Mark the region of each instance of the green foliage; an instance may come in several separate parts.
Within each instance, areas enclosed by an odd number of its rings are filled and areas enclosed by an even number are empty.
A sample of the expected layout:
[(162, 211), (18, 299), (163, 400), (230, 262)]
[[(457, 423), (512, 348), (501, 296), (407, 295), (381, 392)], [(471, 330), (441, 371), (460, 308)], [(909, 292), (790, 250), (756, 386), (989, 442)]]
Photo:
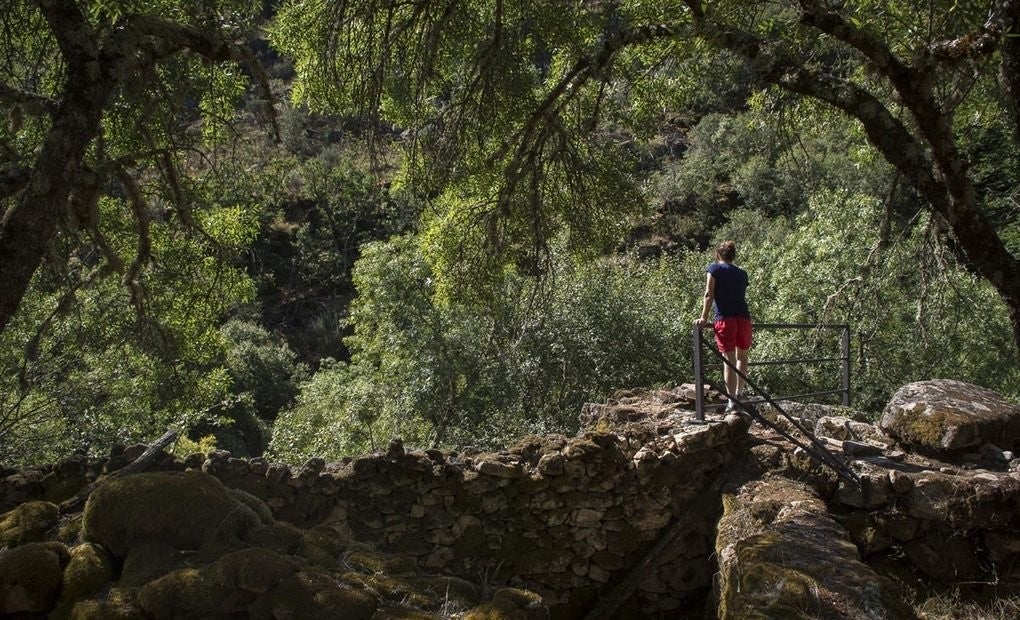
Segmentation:
[[(0, 363), (3, 398), (0, 402), (0, 450), (11, 463), (57, 458), (73, 450), (102, 451), (113, 443), (150, 440), (170, 427), (187, 430), (212, 416), (212, 410), (226, 398), (232, 381), (220, 362), (226, 344), (218, 329), (219, 320), (238, 305), (252, 299), (254, 291), (249, 277), (215, 257), (218, 252), (236, 256), (252, 238), (255, 222), (244, 209), (213, 207), (197, 215), (207, 236), (183, 234), (166, 223), (154, 223), (150, 230), (154, 264), (143, 272), (136, 287), (126, 289), (117, 274), (99, 263), (98, 251), (76, 238), (61, 249), (72, 255), (39, 271), (17, 317), (0, 336)], [(103, 234), (126, 263), (135, 249), (123, 211), (110, 200), (103, 201)]]
[(216, 410), (217, 417), (191, 430), (191, 434), (196, 437), (212, 430), (220, 446), (238, 455), (252, 456), (262, 454), (269, 442), (269, 429), (278, 412), (292, 403), (298, 392), (298, 384), (306, 378), (307, 367), (297, 361), (297, 356), (281, 337), (273, 335), (257, 324), (232, 318), (219, 329), (226, 341), (225, 368), (231, 380), (230, 395), (226, 402)]
[(295, 406), (280, 413), (274, 427), (268, 453), (274, 458), (290, 462), (299, 462), (314, 455), (334, 459), (382, 447), (390, 437), (406, 435), (409, 431), (417, 435), (418, 429), (390, 424), (390, 420), (379, 415), (381, 400), (378, 387), (367, 377), (360, 376), (346, 363), (324, 360), (319, 369), (309, 381), (303, 384)]
[[(738, 262), (750, 272), (752, 284), (749, 295), (756, 323), (847, 323), (851, 327), (852, 401), (856, 407), (877, 413), (896, 389), (909, 382), (944, 376), (987, 386), (1009, 396), (1020, 393), (1020, 373), (1006, 308), (989, 285), (964, 268), (946, 248), (937, 229), (924, 217), (885, 233), (883, 205), (873, 198), (847, 192), (832, 192), (816, 195), (805, 212), (790, 221), (780, 218), (770, 221), (751, 211), (737, 213), (718, 235), (743, 241), (738, 247)], [(751, 359), (782, 359), (841, 356), (839, 334), (827, 331), (763, 331), (758, 332)], [(810, 368), (772, 367), (752, 368), (752, 376), (777, 394), (797, 394), (839, 387), (838, 364), (818, 364)]]
[(179, 437), (172, 447), (171, 452), (179, 458), (183, 459), (192, 454), (197, 453), (207, 454), (217, 449), (217, 439), (215, 435), (211, 434), (194, 439), (187, 437)]
[[(243, 454), (261, 451), (278, 410), (270, 451), (279, 458), (334, 457), (382, 447), (394, 434), (418, 445), (500, 444), (527, 431), (573, 431), (579, 406), (621, 388), (683, 382), (690, 378), (690, 321), (699, 311), (709, 240), (735, 239), (752, 280), (751, 305), (757, 321), (849, 323), (853, 327), (854, 401), (875, 410), (904, 382), (936, 376), (964, 379), (1016, 396), (1020, 386), (1005, 308), (992, 290), (960, 264), (940, 225), (867, 140), (861, 126), (823, 105), (753, 82), (753, 67), (696, 35), (683, 2), (550, 3), (546, 1), (399, 3), (345, 0), (283, 3), (271, 30), (273, 44), (295, 62), (294, 106), (283, 109), (283, 150), (247, 139), (238, 118), (247, 78), (237, 67), (179, 53), (141, 66), (139, 74), (118, 88), (84, 164), (101, 179), (73, 194), (65, 227), (13, 323), (0, 336), (0, 453), (12, 462), (53, 458), (76, 447), (95, 452), (114, 440), (144, 440), (172, 425)], [(978, 66), (932, 76), (972, 175), (980, 206), (1015, 253), (1020, 246), (1014, 196), (1017, 166), (1012, 117), (1002, 104), (992, 71)], [(711, 18), (744, 29), (813, 70), (868, 88), (896, 114), (898, 104), (858, 52), (816, 32), (783, 2), (703, 2)], [(983, 21), (987, 3), (947, 0), (928, 4), (861, 1), (838, 6), (851, 25), (879, 38), (904, 60)], [(5, 4), (0, 52), (6, 87), (55, 98), (65, 77), (45, 21), (31, 2)], [(111, 33), (137, 12), (240, 40), (248, 34), (262, 2), (81, 1), (97, 37)], [(13, 169), (31, 161), (48, 129), (48, 115), (5, 89), (0, 144)], [(612, 255), (650, 203), (659, 210), (652, 235), (691, 252), (644, 262)], [(753, 355), (758, 358), (835, 355), (838, 342), (823, 333), (762, 332)], [(828, 386), (837, 375), (828, 368), (780, 372), (768, 367), (753, 372), (768, 389), (792, 393)], [(637, 27), (668, 22), (678, 35), (643, 36)], [(245, 113), (264, 115), (265, 104), (249, 95)], [(389, 133), (384, 140), (355, 138), (367, 127)], [(329, 357), (307, 381), (303, 363)], [(236, 267), (254, 241), (246, 276)]]
[(232, 392), (237, 395), (250, 394), (253, 402), (253, 413), (262, 419), (270, 419), (296, 396), (296, 384), (307, 370), (296, 361), (296, 355), (280, 337), (271, 334), (259, 325), (234, 319), (223, 325), (221, 332), (230, 344), (226, 357), (226, 367), (233, 381)]
[(392, 191), (386, 179), (389, 170), (385, 159), (371, 160), (369, 148), (357, 139), (341, 145), (322, 146), (306, 136), (297, 139), (303, 152), (315, 152), (314, 157), (279, 158), (281, 168), (273, 173), (288, 188), (273, 201), (280, 207), (262, 212), (261, 233), (254, 246), (250, 268), (258, 283), (264, 323), (271, 329), (284, 334), (303, 362), (314, 363), (325, 357), (346, 358), (346, 353), (340, 339), (347, 305), (354, 294), (351, 272), (363, 244), (407, 230), (416, 224), (420, 207), (405, 195)]
[[(406, 160), (399, 183), (402, 189), (430, 199), (439, 196), (438, 212), (430, 223), (430, 251), (443, 287), (452, 291), (500, 279), (508, 267), (529, 275), (548, 271), (550, 245), (568, 233), (576, 250), (604, 250), (607, 236), (617, 238), (625, 214), (641, 203), (628, 172), (635, 166), (620, 137), (598, 122), (611, 100), (593, 69), (575, 66), (577, 56), (598, 54), (603, 37), (616, 34), (620, 23), (610, 14), (575, 5), (556, 5), (532, 0), (514, 3), (450, 2), (421, 11), (410, 5), (382, 6), (376, 2), (289, 3), (281, 9), (271, 35), (275, 46), (295, 57), (298, 77), (294, 92), (299, 101), (344, 114), (360, 114), (407, 129)], [(451, 264), (464, 258), (472, 262), (475, 277), (463, 278)]]
[(303, 387), (296, 406), (278, 419), (270, 449), (274, 456), (294, 461), (316, 455), (334, 458), (384, 446), (394, 434), (415, 445), (481, 445), (493, 447), (527, 432), (576, 431), (576, 417), (582, 402), (602, 400), (613, 389), (642, 385), (673, 384), (690, 374), (690, 320), (700, 299), (701, 271), (673, 258), (646, 264), (625, 260), (560, 265), (556, 278), (539, 288), (534, 280), (509, 274), (501, 284), (501, 295), (492, 295), (486, 304), (463, 303), (438, 296), (436, 281), (413, 236), (369, 245), (354, 271), (359, 295), (352, 308), (351, 362), (323, 368)]

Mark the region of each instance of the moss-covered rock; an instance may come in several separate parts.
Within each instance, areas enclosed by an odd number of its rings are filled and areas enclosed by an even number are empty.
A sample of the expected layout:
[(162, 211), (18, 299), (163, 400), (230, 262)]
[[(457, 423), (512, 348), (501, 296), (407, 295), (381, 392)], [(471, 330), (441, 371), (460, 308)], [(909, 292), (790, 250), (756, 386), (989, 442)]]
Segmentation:
[(170, 573), (148, 583), (138, 591), (138, 605), (149, 615), (157, 619), (186, 618), (211, 618), (219, 614), (236, 612), (244, 610), (229, 605), (228, 597), (230, 591), (214, 581), (207, 578), (203, 570), (194, 568), (184, 568)]
[(477, 606), (467, 611), (463, 616), (463, 620), (543, 620), (550, 617), (550, 612), (539, 595), (531, 591), (512, 588), (501, 588), (494, 593), (490, 601)]
[(67, 476), (55, 472), (42, 480), (45, 490), (43, 499), (57, 504), (71, 498), (79, 491), (86, 486), (87, 482), (83, 470), (75, 475)]
[(394, 605), (383, 604), (378, 609), (373, 617), (373, 620), (436, 620), (445, 616), (441, 616), (436, 614), (413, 608)]
[(736, 496), (725, 496), (723, 517), (719, 524), (716, 550), (719, 563), (717, 587), (718, 617), (722, 619), (757, 617), (796, 618), (912, 618), (913, 614), (903, 603), (891, 583), (880, 577), (859, 559), (857, 548), (847, 539), (846, 531), (828, 515), (825, 505), (807, 486), (787, 480), (773, 479), (747, 483)]
[(162, 541), (153, 541), (140, 543), (132, 547), (124, 559), (118, 584), (122, 588), (137, 588), (174, 571), (186, 567), (188, 560), (194, 556), (194, 552), (183, 552)]
[(251, 508), (232, 497), (218, 480), (201, 472), (168, 473), (156, 472), (137, 474), (109, 481), (91, 494), (84, 510), (83, 533), (85, 540), (102, 544), (116, 557), (125, 557), (134, 545), (151, 542), (163, 542), (177, 549), (197, 550), (210, 541), (222, 542), (248, 538), (252, 529), (263, 524), (261, 519)]
[(87, 543), (73, 547), (70, 551), (70, 558), (63, 574), (63, 585), (56, 608), (49, 618), (56, 620), (70, 617), (75, 606), (79, 602), (97, 593), (113, 580), (114, 573), (110, 557), (102, 547), (94, 544)]
[(298, 571), (299, 565), (297, 561), (265, 548), (251, 547), (226, 554), (222, 557), (206, 571), (210, 579), (227, 589), (234, 590), (242, 590), (256, 594), (262, 594), (272, 589), (285, 577)]
[(12, 547), (30, 542), (39, 542), (45, 540), (49, 532), (54, 529), (59, 521), (59, 509), (56, 504), (46, 501), (30, 501), (21, 504), (0, 516), (0, 548)]
[(271, 549), (279, 553), (289, 555), (297, 552), (304, 536), (304, 531), (286, 522), (277, 522), (268, 525), (264, 525), (254, 528), (250, 533), (249, 541), (254, 545)]
[(276, 588), (257, 599), (248, 609), (249, 617), (255, 619), (300, 618), (304, 620), (333, 620), (339, 618), (347, 620), (367, 620), (373, 617), (378, 607), (378, 602), (376, 597), (362, 590), (340, 587), (333, 576), (326, 573), (311, 571), (302, 571), (284, 578)]
[(964, 449), (978, 447), (986, 443), (992, 443), (1002, 449), (1013, 450), (1020, 449), (1020, 407), (988, 389), (954, 380), (931, 380), (908, 384), (896, 391), (884, 411), (878, 426), (902, 443), (923, 452), (951, 455)]
[(85, 600), (77, 603), (69, 616), (75, 620), (144, 620), (147, 616), (138, 608), (121, 602), (100, 600)]
[(405, 574), (414, 572), (417, 567), (412, 559), (402, 555), (385, 553), (365, 545), (357, 545), (343, 555), (343, 561), (348, 565), (369, 573), (383, 573), (393, 575)]
[(496, 591), (490, 601), (481, 605), (474, 607), (464, 614), (463, 620), (543, 620), (550, 617), (550, 611), (544, 604), (540, 596), (530, 591), (511, 588), (503, 588)]
[(398, 604), (412, 606), (423, 610), (435, 612), (442, 610), (448, 613), (468, 609), (479, 603), (478, 587), (464, 580), (452, 577), (427, 575), (405, 575), (369, 574), (350, 572), (341, 576), (341, 581), (354, 587), (372, 592), (380, 598), (383, 603)]
[(80, 542), (82, 514), (79, 512), (63, 516), (60, 520), (54, 539), (69, 546), (73, 546)]
[(340, 524), (322, 524), (314, 527), (304, 532), (298, 549), (297, 554), (316, 564), (328, 568), (335, 566), (338, 559), (352, 543), (353, 538), (348, 529)]
[(496, 602), (490, 601), (469, 610), (462, 616), (463, 620), (528, 620), (527, 614), (514, 606), (510, 605), (505, 602)]
[(19, 546), (0, 554), (0, 616), (7, 614), (46, 614), (55, 607), (63, 579), (63, 571), (70, 558), (68, 550), (63, 544), (55, 542), (34, 542)]

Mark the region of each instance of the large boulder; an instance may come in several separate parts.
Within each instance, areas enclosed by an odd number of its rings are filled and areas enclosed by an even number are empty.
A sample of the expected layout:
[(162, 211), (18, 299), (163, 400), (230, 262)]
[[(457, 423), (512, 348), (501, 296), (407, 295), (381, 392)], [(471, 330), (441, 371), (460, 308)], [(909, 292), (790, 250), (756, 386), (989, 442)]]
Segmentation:
[(965, 450), (991, 443), (1003, 449), (1014, 450), (1020, 446), (1020, 406), (1010, 402), (989, 389), (955, 380), (938, 379), (913, 383), (904, 386), (897, 391), (885, 408), (879, 424), (882, 429), (906, 446), (918, 451), (950, 456)]
[(48, 613), (54, 606), (63, 582), (63, 571), (70, 558), (69, 552), (63, 544), (54, 542), (34, 542), (17, 547), (0, 554), (0, 617), (7, 617), (7, 613), (14, 617), (34, 616)]
[(208, 544), (222, 544), (226, 541), (249, 539), (253, 529), (262, 525), (262, 520), (255, 511), (232, 496), (218, 480), (201, 472), (170, 473), (156, 472), (137, 474), (111, 480), (92, 493), (84, 509), (82, 531), (84, 540), (101, 544), (118, 558), (125, 558), (133, 547), (140, 544), (164, 543), (177, 550), (199, 550)]

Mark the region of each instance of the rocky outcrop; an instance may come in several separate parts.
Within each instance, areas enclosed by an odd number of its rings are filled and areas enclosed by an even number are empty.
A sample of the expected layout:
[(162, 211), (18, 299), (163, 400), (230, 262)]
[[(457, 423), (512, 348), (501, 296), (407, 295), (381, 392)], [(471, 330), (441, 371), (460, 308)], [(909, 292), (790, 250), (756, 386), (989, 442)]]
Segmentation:
[(909, 448), (935, 455), (949, 456), (990, 444), (1003, 450), (1014, 451), (1020, 447), (1020, 406), (1009, 402), (988, 389), (954, 380), (932, 380), (908, 384), (897, 391), (886, 407), (879, 423), (880, 428)]
[(725, 512), (718, 525), (717, 549), (719, 568), (717, 617), (726, 620), (752, 617), (849, 619), (864, 618), (907, 618), (913, 615), (892, 581), (879, 575), (862, 561), (857, 547), (850, 540), (846, 529), (829, 514), (829, 509), (814, 490), (805, 484), (782, 478), (751, 481), (724, 497)]
[[(414, 450), (394, 439), (387, 450), (330, 464), (315, 458), (299, 467), (235, 458), (223, 451), (157, 460), (151, 473), (105, 478), (145, 450), (143, 445), (118, 450), (107, 459), (81, 459), (7, 474), (0, 483), (0, 579), (4, 613), (84, 617), (410, 617), (519, 618), (648, 617), (696, 613), (706, 604), (726, 617), (802, 613), (839, 617), (911, 617), (897, 601), (890, 577), (924, 579), (929, 583), (995, 582), (1000, 592), (1018, 592), (1020, 578), (1020, 461), (953, 451), (940, 458), (908, 451), (905, 444), (845, 408), (788, 406), (798, 425), (773, 412), (762, 412), (789, 435), (807, 427), (852, 469), (860, 484), (837, 476), (768, 427), (735, 415), (697, 423), (691, 411), (692, 387), (629, 392), (583, 410), (584, 430), (576, 436), (529, 436), (500, 452)], [(60, 515), (54, 502), (98, 480), (83, 512)], [(36, 577), (26, 582), (23, 566), (31, 566)], [(868, 596), (850, 597), (853, 587)]]

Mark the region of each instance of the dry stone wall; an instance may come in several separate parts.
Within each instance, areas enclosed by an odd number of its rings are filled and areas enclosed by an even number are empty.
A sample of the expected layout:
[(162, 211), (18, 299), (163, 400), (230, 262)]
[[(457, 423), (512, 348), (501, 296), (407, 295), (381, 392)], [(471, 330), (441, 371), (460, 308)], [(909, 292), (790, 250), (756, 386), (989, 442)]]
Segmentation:
[[(639, 416), (625, 404), (586, 407), (585, 418), (598, 426), (571, 438), (558, 435), (526, 437), (500, 453), (407, 450), (397, 439), (385, 451), (329, 464), (314, 458), (298, 468), (256, 459), (238, 459), (223, 451), (193, 455), (181, 461), (165, 457), (154, 469), (201, 470), (219, 479), (226, 487), (242, 490), (265, 502), (276, 518), (302, 528), (325, 524), (349, 528), (355, 539), (413, 559), (420, 568), (538, 592), (548, 605), (568, 617), (585, 608), (629, 572), (668, 527), (677, 542), (647, 565), (630, 600), (637, 613), (668, 610), (700, 603), (712, 586), (714, 525), (721, 512), (718, 488), (720, 474), (733, 458), (735, 442), (746, 435), (747, 422), (735, 416), (709, 424), (692, 424), (688, 389), (645, 393), (630, 398), (642, 408)], [(74, 458), (50, 467), (10, 473), (0, 487), (0, 510), (31, 499), (59, 501), (102, 473), (116, 470), (139, 455), (144, 446), (132, 446), (103, 462)]]
[(302, 526), (325, 522), (346, 524), (357, 539), (409, 556), (426, 569), (466, 576), (483, 575), (488, 581), (538, 591), (551, 606), (587, 606), (614, 577), (628, 570), (669, 525), (674, 527), (681, 543), (659, 560), (657, 568), (641, 580), (637, 599), (651, 609), (672, 609), (703, 597), (711, 585), (712, 565), (709, 558), (720, 505), (715, 488), (720, 472), (732, 458), (732, 440), (745, 434), (746, 425), (738, 418), (706, 425), (687, 425), (679, 418), (662, 417), (600, 431), (592, 429), (573, 439), (561, 436), (527, 437), (500, 453), (448, 453), (408, 450), (395, 440), (387, 451), (328, 466), (316, 458), (294, 471), (279, 465), (230, 458), (226, 453), (212, 453), (199, 465), (197, 457), (190, 463), (219, 478), (226, 486), (242, 489), (266, 501), (277, 518)]

